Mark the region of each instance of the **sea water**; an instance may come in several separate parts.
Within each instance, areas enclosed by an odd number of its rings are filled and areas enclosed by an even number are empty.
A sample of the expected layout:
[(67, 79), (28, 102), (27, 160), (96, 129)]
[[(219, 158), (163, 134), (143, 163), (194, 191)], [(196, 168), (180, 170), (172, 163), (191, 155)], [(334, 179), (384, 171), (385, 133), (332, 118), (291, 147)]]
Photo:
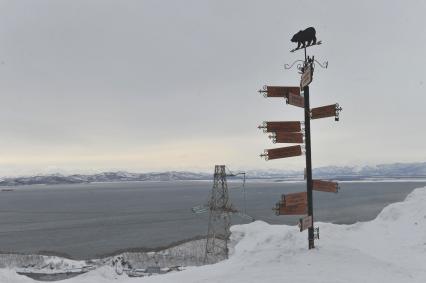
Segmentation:
[[(65, 254), (77, 259), (85, 259), (98, 257), (127, 249), (164, 247), (176, 242), (207, 234), (208, 213), (195, 214), (191, 211), (192, 207), (207, 203), (212, 182), (206, 181), (175, 181), (173, 182), (129, 182), (64, 185), (40, 185), (15, 187), (13, 191), (0, 191), (0, 251), (4, 252)], [(415, 188), (425, 186), (426, 182), (343, 182), (339, 193), (314, 192), (314, 216), (316, 221), (350, 224), (359, 221), (371, 220), (387, 205), (393, 202), (401, 201)], [(255, 218), (269, 223), (295, 225), (299, 217), (291, 216), (276, 216), (272, 209), (284, 193), (303, 191), (307, 188), (304, 183), (268, 182), (248, 181), (243, 189), (240, 181), (229, 182), (230, 199), (235, 208)], [(249, 221), (235, 216), (231, 219), (234, 224), (245, 223)]]

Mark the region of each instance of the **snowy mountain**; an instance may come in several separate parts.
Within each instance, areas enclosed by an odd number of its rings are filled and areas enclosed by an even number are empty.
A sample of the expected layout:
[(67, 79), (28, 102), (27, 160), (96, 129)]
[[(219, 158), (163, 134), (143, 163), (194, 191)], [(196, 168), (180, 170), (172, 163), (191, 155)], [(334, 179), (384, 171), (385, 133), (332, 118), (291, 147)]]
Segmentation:
[[(117, 172), (105, 172), (91, 175), (77, 174), (67, 176), (59, 174), (18, 177), (8, 177), (0, 180), (0, 186), (32, 185), (37, 184), (71, 184), (97, 182), (112, 182), (135, 181), (166, 181), (189, 180), (212, 180), (212, 173), (203, 173), (180, 171), (157, 172), (145, 173), (132, 173), (121, 171)], [(426, 162), (421, 163), (404, 163), (384, 164), (373, 166), (355, 167), (346, 166), (344, 167), (332, 166), (316, 168), (312, 171), (315, 178), (342, 180), (386, 179), (405, 178), (426, 178)], [(250, 170), (246, 171), (246, 179), (260, 179), (303, 180), (303, 171), (270, 169), (272, 170)], [(240, 175), (234, 178), (241, 178)]]
[[(313, 177), (316, 178), (328, 179), (345, 180), (381, 179), (410, 178), (426, 178), (426, 162), (420, 163), (405, 163), (383, 164), (372, 166), (365, 166), (361, 167), (357, 166), (331, 166), (315, 168), (313, 170)], [(247, 178), (256, 179), (303, 179), (304, 171), (286, 170), (278, 170), (251, 170), (247, 171)]]
[(174, 171), (154, 173), (133, 173), (118, 171), (120, 172), (106, 172), (90, 175), (75, 174), (67, 176), (59, 174), (45, 175), (22, 177), (17, 177), (3, 178), (0, 182), (0, 186), (34, 185), (35, 184), (75, 184), (80, 183), (103, 182), (112, 182), (135, 181), (163, 181), (186, 180), (202, 180), (211, 179), (211, 174), (186, 172), (178, 172)]
[(344, 167), (337, 167), (333, 166), (325, 167), (314, 169), (313, 173), (314, 177), (316, 176), (319, 178), (334, 178), (340, 180), (346, 180), (377, 178), (422, 178), (426, 177), (426, 161), (421, 163), (404, 163), (382, 164), (373, 166), (355, 167), (357, 166), (351, 167), (348, 166)]

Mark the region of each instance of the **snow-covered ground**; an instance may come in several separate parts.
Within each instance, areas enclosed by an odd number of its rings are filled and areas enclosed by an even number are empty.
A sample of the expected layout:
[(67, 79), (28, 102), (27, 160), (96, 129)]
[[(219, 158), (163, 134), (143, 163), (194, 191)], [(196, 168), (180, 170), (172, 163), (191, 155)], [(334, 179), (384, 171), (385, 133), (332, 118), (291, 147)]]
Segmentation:
[[(320, 240), (316, 240), (316, 249), (307, 251), (307, 231), (300, 233), (296, 226), (272, 225), (259, 221), (250, 224), (232, 226), (231, 255), (229, 259), (213, 265), (197, 267), (188, 267), (183, 271), (141, 278), (130, 278), (125, 275), (116, 275), (111, 267), (104, 266), (82, 275), (61, 282), (67, 283), (148, 282), (285, 282), (331, 283), (336, 282), (381, 282), (385, 283), (402, 282), (426, 282), (426, 187), (417, 189), (407, 196), (405, 201), (387, 206), (373, 221), (348, 225), (338, 225), (326, 223), (316, 223), (320, 228)], [(0, 282), (15, 283), (37, 282), (31, 279), (16, 274), (14, 270), (0, 269)]]

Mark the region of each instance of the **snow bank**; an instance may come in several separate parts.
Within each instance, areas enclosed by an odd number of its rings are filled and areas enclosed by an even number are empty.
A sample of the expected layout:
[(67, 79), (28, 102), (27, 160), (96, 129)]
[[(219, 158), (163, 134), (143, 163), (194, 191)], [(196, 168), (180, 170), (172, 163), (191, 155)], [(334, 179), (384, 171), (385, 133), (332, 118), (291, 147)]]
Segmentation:
[[(198, 267), (188, 267), (185, 271), (141, 278), (131, 278), (115, 275), (111, 267), (103, 267), (88, 273), (62, 282), (66, 283), (113, 282), (125, 283), (132, 282), (238, 282), (314, 282), (318, 283), (349, 282), (384, 282), (388, 283), (399, 282), (426, 282), (426, 187), (414, 190), (403, 202), (388, 205), (373, 221), (348, 225), (338, 225), (326, 223), (316, 223), (320, 228), (320, 240), (316, 241), (316, 249), (307, 251), (307, 231), (300, 233), (296, 226), (272, 225), (259, 221), (250, 224), (233, 226), (231, 240), (231, 255), (229, 259), (213, 265)], [(0, 282), (21, 283), (36, 282), (28, 278), (17, 275), (12, 270), (4, 269), (0, 271)]]

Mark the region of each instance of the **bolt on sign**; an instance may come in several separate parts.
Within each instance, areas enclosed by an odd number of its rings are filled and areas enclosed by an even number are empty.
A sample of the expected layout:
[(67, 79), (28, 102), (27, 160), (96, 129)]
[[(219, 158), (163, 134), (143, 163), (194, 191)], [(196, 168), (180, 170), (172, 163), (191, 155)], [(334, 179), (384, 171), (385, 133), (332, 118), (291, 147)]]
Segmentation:
[(287, 100), (287, 104), (288, 104), (299, 107), (304, 108), (304, 97), (299, 95), (295, 95), (291, 93), (290, 93)]
[(285, 195), (282, 195), (282, 204), (283, 202), (285, 206), (294, 206), (303, 204), (306, 205), (307, 203), (307, 192), (301, 192), (297, 193), (293, 193)]
[(278, 121), (276, 122), (264, 122), (263, 125), (259, 126), (259, 128), (263, 128), (265, 132), (300, 132), (301, 130), (301, 122), (299, 121)]
[(312, 81), (313, 69), (311, 64), (307, 64), (309, 65), (305, 66), (303, 73), (301, 77), (300, 87), (303, 88), (306, 86), (308, 86)]
[(297, 146), (281, 147), (282, 148), (269, 149), (265, 150), (265, 154), (261, 156), (266, 156), (266, 159), (269, 160), (275, 159), (292, 157), (297, 156), (301, 156), (302, 154), (302, 149), (300, 145), (295, 145)]
[(311, 119), (316, 119), (330, 117), (336, 117), (338, 112), (337, 109), (338, 105), (336, 104), (331, 104), (333, 105), (328, 105), (311, 109)]
[(265, 97), (282, 97), (286, 98), (289, 94), (300, 95), (300, 87), (296, 86), (264, 86), (262, 90), (259, 90), (259, 93), (263, 93)]
[(306, 204), (302, 204), (290, 206), (283, 206), (285, 205), (281, 202), (280, 202), (276, 204), (275, 212), (276, 210), (276, 215), (303, 215), (307, 213), (307, 206)]
[(272, 136), (273, 142), (276, 143), (303, 143), (303, 133), (293, 132), (284, 132), (278, 131), (280, 132), (275, 132)]
[(325, 192), (330, 192), (337, 193), (339, 189), (339, 186), (337, 182), (328, 181), (320, 180), (313, 180), (313, 190)]
[(299, 219), (299, 223), (298, 225), (300, 229), (300, 233), (301, 232), (307, 229), (312, 227), (313, 225), (312, 216), (307, 216), (303, 218), (301, 218)]

